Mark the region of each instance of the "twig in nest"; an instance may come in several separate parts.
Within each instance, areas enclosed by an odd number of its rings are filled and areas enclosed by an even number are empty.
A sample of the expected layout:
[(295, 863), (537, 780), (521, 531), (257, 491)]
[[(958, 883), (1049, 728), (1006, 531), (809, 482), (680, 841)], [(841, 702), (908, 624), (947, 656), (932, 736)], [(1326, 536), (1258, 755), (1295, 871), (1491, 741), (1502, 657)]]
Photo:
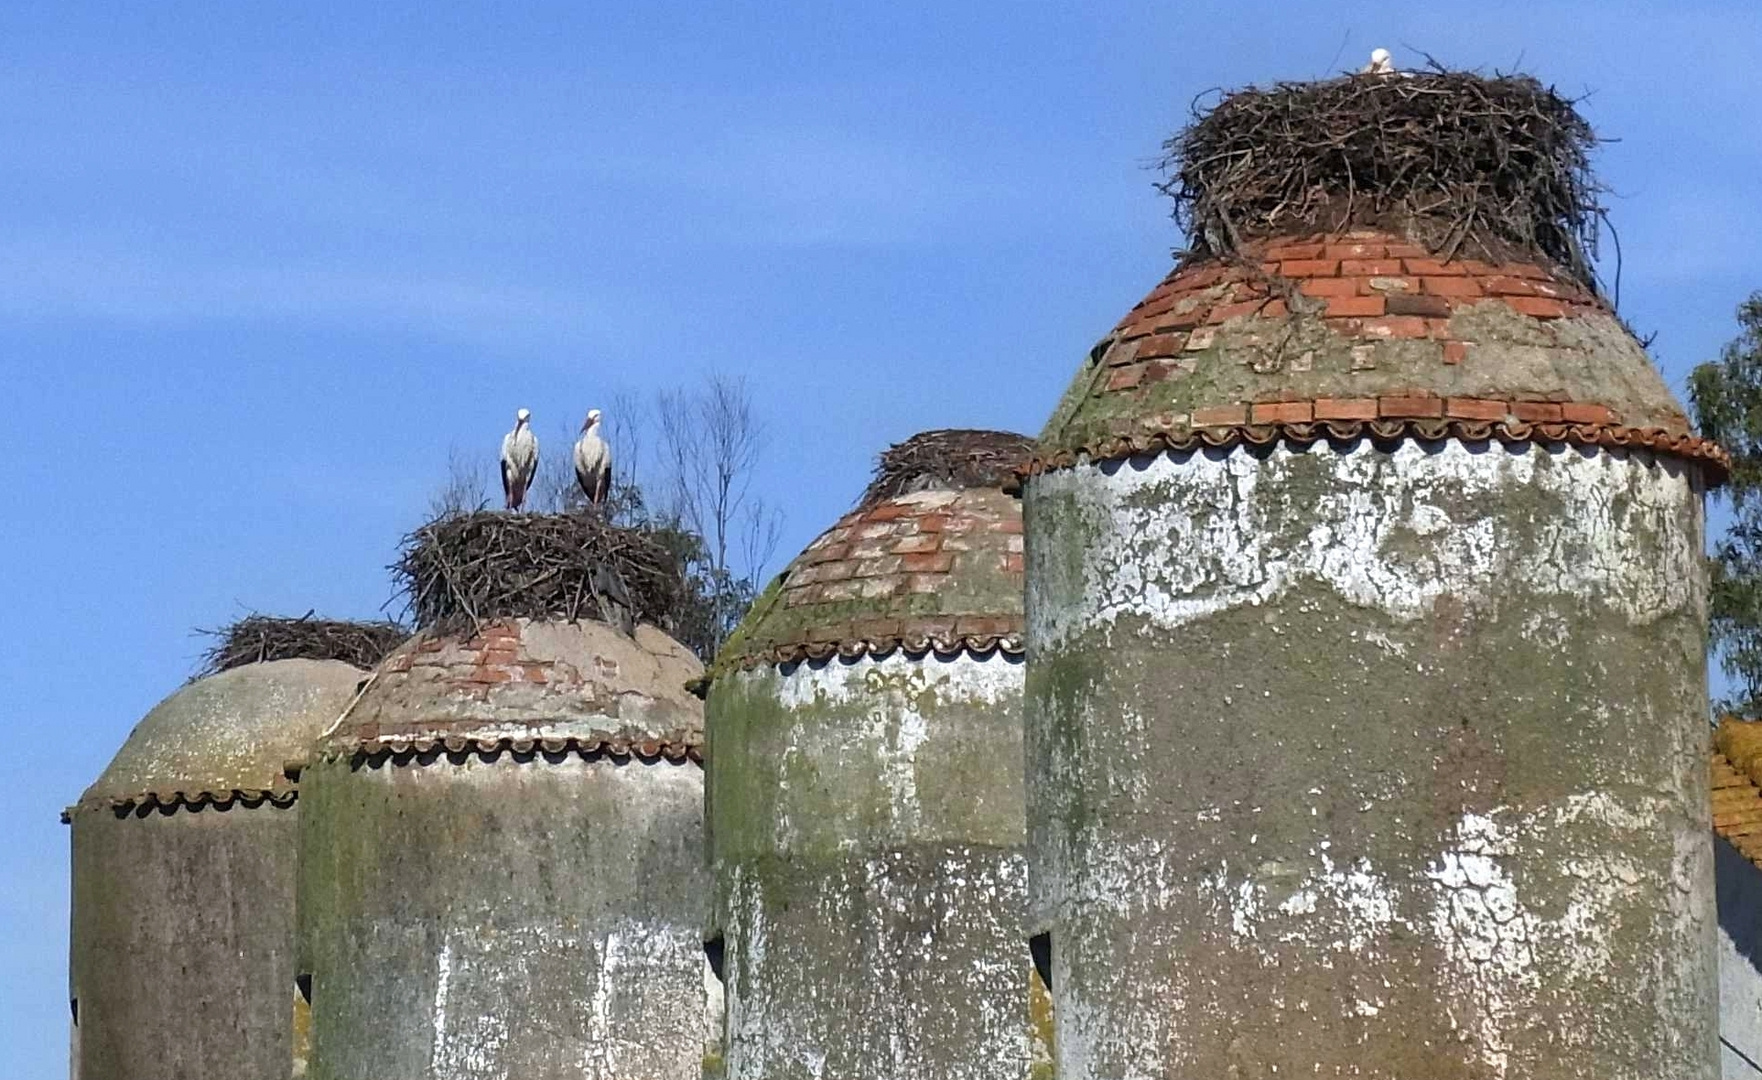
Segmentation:
[(1034, 442), (1025, 436), (1007, 432), (965, 429), (947, 429), (919, 433), (881, 453), (872, 480), (858, 503), (864, 508), (907, 493), (932, 489), (1001, 488), (1010, 482), (1017, 467), (1024, 464), (1033, 451)]
[(411, 617), (419, 627), (456, 631), (479, 629), (487, 621), (505, 618), (576, 620), (584, 614), (583, 596), (596, 598), (595, 574), (610, 572), (624, 585), (634, 619), (671, 627), (680, 616), (686, 595), (677, 562), (664, 546), (645, 534), (607, 524), (598, 514), (513, 514), (488, 510), (443, 517), (426, 524), (405, 538), (398, 561), (391, 567)]
[(410, 636), (408, 629), (392, 621), (366, 622), (319, 619), (308, 614), (297, 618), (275, 617), (253, 613), (221, 629), (199, 631), (216, 640), (203, 656), (203, 674), (211, 674), (252, 663), (288, 659), (340, 660), (369, 670)]
[(1397, 232), (1453, 257), (1461, 250), (1496, 260), (1515, 254), (1543, 256), (1588, 286), (1596, 287), (1590, 262), (1596, 255), (1603, 188), (1594, 178), (1589, 159), (1599, 139), (1572, 102), (1530, 77), (1449, 72), (1432, 61), (1433, 71), (1396, 77), (1351, 77), (1242, 90), (1225, 96), (1206, 112), (1195, 106), (1193, 123), (1164, 143), (1162, 191), (1170, 195), (1194, 256), (1224, 255), (1264, 237), (1371, 227)]

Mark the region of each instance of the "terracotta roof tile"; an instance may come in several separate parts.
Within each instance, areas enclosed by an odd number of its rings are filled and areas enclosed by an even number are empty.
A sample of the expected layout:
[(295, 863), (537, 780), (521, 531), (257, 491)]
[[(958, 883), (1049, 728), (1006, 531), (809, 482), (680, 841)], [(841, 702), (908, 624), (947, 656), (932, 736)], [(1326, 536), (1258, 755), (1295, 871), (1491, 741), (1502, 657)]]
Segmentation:
[(1020, 651), (1022, 630), (1021, 508), (1013, 497), (992, 488), (976, 488), (962, 491), (925, 491), (904, 495), (852, 511), (823, 534), (873, 535), (876, 549), (866, 550), (859, 544), (835, 558), (823, 557), (830, 547), (816, 540), (789, 566), (759, 602), (718, 660), (717, 668), (892, 653)]
[(1762, 869), (1762, 721), (1741, 721), (1726, 717), (1716, 732), (1710, 772), (1712, 792), (1712, 820), (1715, 833), (1730, 843), (1755, 865)]
[[(1031, 472), (1074, 460), (1137, 452), (1161, 439), (1172, 446), (1266, 441), (1267, 433), (1248, 428), (1266, 422), (1280, 436), (1304, 440), (1333, 435), (1303, 428), (1303, 403), (1315, 418), (1340, 416), (1334, 402), (1383, 399), (1389, 406), (1369, 415), (1422, 423), (1440, 418), (1434, 405), (1393, 399), (1449, 399), (1460, 404), (1452, 419), (1507, 421), (1465, 433), (1438, 427), (1440, 433), (1516, 441), (1537, 438), (1583, 445), (1636, 446), (1704, 461), (1712, 482), (1722, 480), (1728, 460), (1720, 449), (1693, 436), (1685, 414), (1645, 353), (1598, 295), (1540, 265), (1439, 259), (1394, 236), (1361, 231), (1344, 237), (1298, 236), (1270, 240), (1232, 260), (1215, 259), (1178, 266), (1093, 351), (1044, 430)], [(1388, 438), (1423, 432), (1416, 427), (1373, 431)]]

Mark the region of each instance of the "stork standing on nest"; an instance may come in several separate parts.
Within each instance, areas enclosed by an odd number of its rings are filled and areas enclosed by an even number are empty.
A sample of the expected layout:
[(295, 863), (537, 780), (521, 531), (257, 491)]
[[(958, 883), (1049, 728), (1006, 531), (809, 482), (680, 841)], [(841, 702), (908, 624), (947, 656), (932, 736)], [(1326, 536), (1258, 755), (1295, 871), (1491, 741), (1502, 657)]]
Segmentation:
[(1359, 74), (1385, 76), (1397, 74), (1397, 70), (1393, 63), (1391, 54), (1387, 49), (1377, 48), (1372, 51), (1369, 63), (1360, 70)]
[(609, 445), (601, 436), (599, 428), (601, 417), (600, 409), (590, 409), (586, 416), (581, 435), (574, 448), (574, 465), (578, 482), (590, 505), (601, 508), (608, 497), (611, 480), (612, 457)]
[(536, 473), (538, 458), (538, 442), (530, 427), (530, 412), (521, 407), (516, 414), (515, 428), (504, 436), (501, 447), (500, 464), (506, 509), (513, 511), (520, 510), (529, 487)]

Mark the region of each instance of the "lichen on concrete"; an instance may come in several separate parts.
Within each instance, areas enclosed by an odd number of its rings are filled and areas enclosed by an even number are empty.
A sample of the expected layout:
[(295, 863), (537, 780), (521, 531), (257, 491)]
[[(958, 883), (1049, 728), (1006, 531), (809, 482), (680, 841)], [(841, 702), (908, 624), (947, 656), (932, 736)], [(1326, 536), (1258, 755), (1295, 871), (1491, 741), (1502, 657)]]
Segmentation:
[(481, 1080), (528, 1075), (604, 1080), (696, 1080), (704, 1051), (705, 996), (701, 939), (707, 893), (701, 862), (701, 771), (694, 763), (646, 763), (505, 754), (440, 755), (424, 763), (324, 761), (307, 770), (300, 889), (301, 964), (314, 985), (312, 1079)]
[(339, 661), (286, 660), (241, 666), (191, 682), (160, 703), (138, 723), (101, 776), (87, 790), (81, 800), (93, 804), (150, 793), (165, 795), (269, 790), (286, 784), (285, 767), (303, 761), (315, 737), (338, 716), (365, 672)]
[[(266, 801), (202, 804), (173, 801), (169, 796), (287, 787), (282, 764), (303, 757), (313, 737), (343, 709), (363, 673), (340, 662), (291, 660), (242, 666), (186, 685), (150, 712), (68, 817), (73, 830), (69, 995), (78, 1010), (73, 1049), (79, 1080), (137, 1080), (142, 1077), (215, 1076), (289, 1077), (297, 1054), (292, 1009), (297, 804)], [(148, 792), (165, 799), (161, 805), (133, 801)]]
[[(696, 740), (702, 706), (684, 687), (702, 668), (686, 650), (650, 626), (629, 637), (605, 625), (509, 621), (469, 638), (422, 635), (388, 659), (302, 778), (299, 965), (313, 985), (310, 1080), (503, 1080), (510, 1076), (610, 1080), (699, 1080), (710, 1010), (701, 937), (710, 898), (702, 851), (702, 769), (695, 761), (545, 749), (542, 741), (608, 734), (637, 739)], [(534, 749), (446, 750), (437, 737), (493, 746), (530, 745)]]
[(708, 755), (710, 848), (716, 881), (715, 929), (724, 936), (728, 982), (727, 1077), (749, 1078), (938, 1076), (959, 1080), (1026, 1077), (1031, 1063), (1030, 964), (1022, 922), (1021, 660), (1000, 654), (915, 657), (895, 654), (753, 669), (726, 674), (711, 687)]
[(1553, 448), (1410, 443), (1157, 456), (1046, 473), (1028, 483), (1028, 725), (1031, 929), (1052, 934), (1058, 1073), (1069, 1080), (1148, 1080), (1166, 1075), (1703, 1078), (1716, 1069), (1711, 881), (1706, 817), (1705, 610), (1699, 491), (1693, 465)]

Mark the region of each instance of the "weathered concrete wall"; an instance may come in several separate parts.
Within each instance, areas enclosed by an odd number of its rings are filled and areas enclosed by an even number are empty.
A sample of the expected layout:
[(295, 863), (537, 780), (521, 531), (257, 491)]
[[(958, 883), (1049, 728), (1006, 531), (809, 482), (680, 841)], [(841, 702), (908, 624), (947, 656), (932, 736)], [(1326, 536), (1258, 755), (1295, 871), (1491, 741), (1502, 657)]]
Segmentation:
[(155, 1080), (179, 1077), (286, 1078), (298, 1064), (294, 1032), (294, 892), (297, 814), (285, 764), (301, 759), (318, 733), (345, 707), (365, 673), (336, 661), (285, 660), (247, 665), (189, 683), (168, 697), (139, 722), (102, 774), (68, 813), (72, 847), (70, 997), (79, 1003), (70, 1063), (74, 1080)]
[(1030, 1067), (1030, 964), (1023, 927), (1021, 661), (1002, 655), (913, 659), (897, 651), (885, 658), (861, 657), (732, 672), (714, 683), (708, 707), (709, 830), (727, 980), (727, 1076), (732, 1080), (1022, 1079)]
[(1408, 443), (1161, 455), (1045, 473), (1028, 484), (1028, 734), (1031, 924), (1051, 935), (1060, 1080), (1341, 1075), (1414, 1078), (1712, 1078), (1717, 1068), (1715, 940), (1708, 802), (1701, 505), (1693, 467), (1627, 455), (1518, 446)]
[(108, 807), (79, 807), (71, 812), (73, 865), (70, 982), (78, 1008), (74, 1080), (165, 1080), (182, 1077), (245, 1077), (286, 1080), (294, 1064), (290, 1025), (294, 992), (293, 893), (296, 809), (265, 802), (252, 808), (236, 802), (227, 807), (114, 810)]
[(301, 967), (312, 976), (312, 1051), (307, 1076), (322, 1080), (698, 1080), (703, 1063), (706, 999), (702, 934), (709, 892), (702, 853), (702, 771), (697, 764), (502, 752), (324, 760), (302, 777), (301, 874), (299, 888)]
[(1720, 1032), (1722, 1047), (1722, 1072), (1725, 1080), (1753, 1080), (1762, 1075), (1762, 872), (1724, 839), (1714, 839), (1719, 935)]

